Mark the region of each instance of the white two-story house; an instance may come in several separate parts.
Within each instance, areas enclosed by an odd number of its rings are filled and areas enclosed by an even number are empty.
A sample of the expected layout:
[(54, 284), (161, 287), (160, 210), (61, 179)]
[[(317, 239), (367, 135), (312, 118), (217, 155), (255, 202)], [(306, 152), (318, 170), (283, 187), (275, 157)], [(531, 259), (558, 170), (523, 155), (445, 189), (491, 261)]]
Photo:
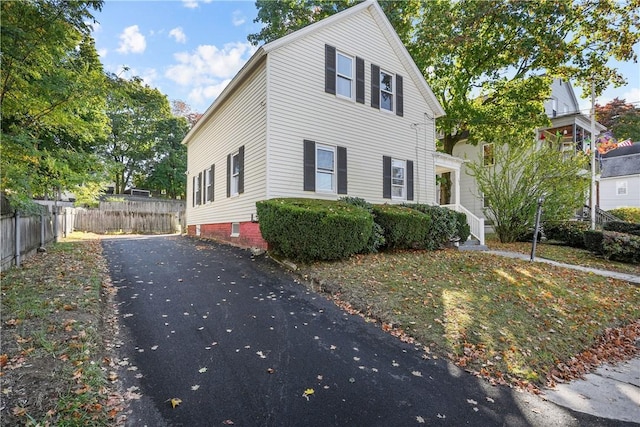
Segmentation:
[(255, 202), (260, 200), (284, 197), (330, 199), (335, 200), (343, 196), (361, 197), (372, 203), (435, 203), (435, 169), (440, 166), (459, 168), (460, 161), (435, 153), (435, 119), (445, 113), (378, 4), (369, 0), (260, 47), (190, 131), (183, 142), (188, 148), (187, 224), (189, 235), (209, 237), (247, 247), (267, 247), (260, 234)]

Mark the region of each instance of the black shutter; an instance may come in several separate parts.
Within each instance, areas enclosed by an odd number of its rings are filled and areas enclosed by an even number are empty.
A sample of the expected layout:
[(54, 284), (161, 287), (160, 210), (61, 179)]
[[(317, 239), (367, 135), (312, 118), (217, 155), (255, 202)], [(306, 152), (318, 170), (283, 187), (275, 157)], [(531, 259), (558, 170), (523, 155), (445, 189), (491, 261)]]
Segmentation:
[(396, 75), (396, 115), (401, 116), (403, 116), (403, 80), (402, 76), (398, 75)]
[(198, 186), (197, 199), (197, 203), (198, 205), (202, 204), (202, 192), (203, 194), (202, 187), (203, 180), (202, 177), (202, 172), (200, 172), (198, 176)]
[(211, 165), (209, 181), (210, 182), (210, 186), (207, 190), (207, 200), (210, 201), (214, 201), (214, 185), (215, 169), (215, 165), (213, 164)]
[(337, 149), (337, 190), (338, 194), (347, 194), (347, 151), (346, 147), (342, 147), (338, 146)]
[(336, 95), (336, 51), (335, 47), (325, 44), (325, 92)]
[(407, 190), (407, 200), (412, 201), (414, 200), (414, 178), (413, 161), (406, 160), (406, 168), (407, 184), (406, 182)]
[(371, 107), (380, 109), (380, 67), (371, 63)]
[(194, 176), (192, 180), (192, 206), (196, 207), (196, 177)]
[(304, 140), (304, 152), (303, 156), (304, 178), (304, 191), (315, 191), (315, 183), (316, 161), (315, 157), (316, 155), (315, 142), (308, 140)]
[(364, 63), (364, 59), (360, 58), (361, 57), (356, 57), (356, 102), (364, 104), (365, 100), (364, 101), (365, 95), (365, 76)]
[(226, 185), (226, 189), (227, 197), (231, 197), (231, 162), (232, 158), (230, 154), (227, 157), (227, 170), (226, 177), (227, 175)]
[(383, 156), (383, 198), (390, 199), (391, 197), (391, 165), (392, 161), (391, 157)]
[(244, 145), (239, 148), (238, 155), (239, 170), (238, 181), (238, 193), (240, 194), (244, 193), (244, 165), (245, 153), (245, 149)]

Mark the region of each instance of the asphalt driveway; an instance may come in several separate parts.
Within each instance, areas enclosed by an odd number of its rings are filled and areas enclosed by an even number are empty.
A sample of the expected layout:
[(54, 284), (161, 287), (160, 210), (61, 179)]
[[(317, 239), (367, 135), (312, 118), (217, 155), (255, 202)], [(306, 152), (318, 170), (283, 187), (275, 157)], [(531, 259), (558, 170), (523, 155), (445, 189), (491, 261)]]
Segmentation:
[[(134, 399), (129, 425), (211, 426), (226, 425), (249, 426), (411, 426), (415, 425), (530, 426), (593, 426), (622, 424), (567, 410), (529, 394), (491, 385), (440, 359), (424, 359), (420, 349), (400, 341), (358, 316), (349, 315), (322, 296), (309, 291), (267, 257), (255, 257), (246, 250), (180, 236), (144, 237), (103, 239), (104, 253), (108, 260), (112, 281), (118, 289), (117, 300), (124, 337), (122, 361), (123, 380), (140, 399)], [(182, 402), (174, 408), (170, 402), (176, 397)]]

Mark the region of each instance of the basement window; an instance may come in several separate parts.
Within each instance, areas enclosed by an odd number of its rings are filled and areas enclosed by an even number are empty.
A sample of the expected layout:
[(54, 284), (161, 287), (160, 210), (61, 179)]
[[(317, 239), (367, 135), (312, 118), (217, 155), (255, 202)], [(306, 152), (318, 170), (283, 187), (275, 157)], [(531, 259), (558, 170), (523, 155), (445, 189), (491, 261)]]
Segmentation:
[(232, 223), (231, 232), (231, 237), (239, 237), (240, 233), (240, 224), (238, 223)]

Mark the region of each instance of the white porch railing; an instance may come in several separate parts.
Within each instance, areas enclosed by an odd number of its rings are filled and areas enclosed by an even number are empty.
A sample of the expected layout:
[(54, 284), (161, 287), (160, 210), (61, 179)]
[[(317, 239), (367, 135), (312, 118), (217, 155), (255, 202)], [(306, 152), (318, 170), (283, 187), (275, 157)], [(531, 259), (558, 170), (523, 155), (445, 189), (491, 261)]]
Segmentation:
[(471, 235), (475, 237), (479, 241), (480, 245), (485, 245), (485, 234), (484, 219), (476, 216), (471, 212), (463, 206), (459, 204), (450, 204), (448, 205), (440, 205), (442, 206), (465, 214), (470, 227), (470, 231)]

